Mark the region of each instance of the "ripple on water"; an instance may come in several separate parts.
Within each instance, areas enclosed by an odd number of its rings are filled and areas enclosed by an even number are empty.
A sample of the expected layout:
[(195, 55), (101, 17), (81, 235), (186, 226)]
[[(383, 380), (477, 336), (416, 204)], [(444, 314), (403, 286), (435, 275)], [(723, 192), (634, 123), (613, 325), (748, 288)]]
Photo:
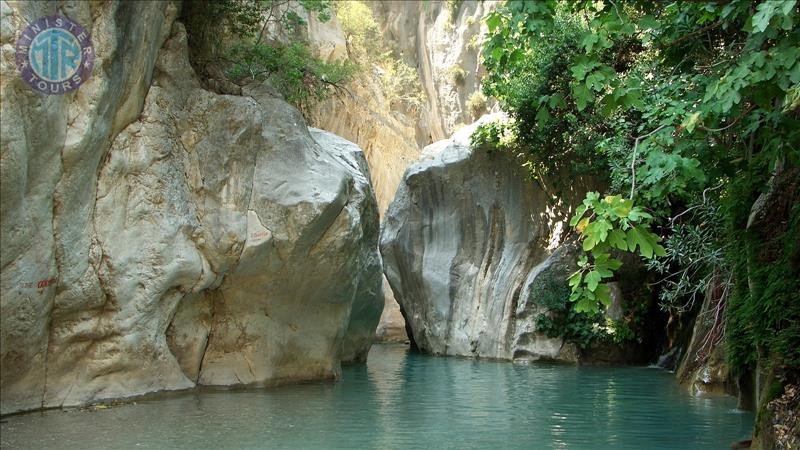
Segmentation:
[(288, 386), (265, 390), (229, 391), (200, 391), (94, 411), (55, 411), (7, 417), (0, 429), (2, 447), (12, 449), (57, 448), (70, 449), (191, 448), (195, 449), (256, 448), (393, 448), (662, 449), (726, 449), (732, 442), (748, 435), (752, 426), (752, 413), (735, 410), (736, 400), (730, 397), (692, 397), (676, 383), (673, 374), (646, 368), (579, 367), (559, 365), (515, 364), (454, 358), (439, 358), (410, 354), (401, 346), (374, 346), (367, 365), (344, 367), (342, 382)]

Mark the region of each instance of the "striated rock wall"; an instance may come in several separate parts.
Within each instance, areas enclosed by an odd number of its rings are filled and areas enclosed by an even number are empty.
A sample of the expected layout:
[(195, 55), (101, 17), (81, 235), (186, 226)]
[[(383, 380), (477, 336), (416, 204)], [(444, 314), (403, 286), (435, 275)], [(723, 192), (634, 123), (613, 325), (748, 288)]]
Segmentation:
[[(312, 124), (353, 141), (363, 148), (368, 160), (381, 212), (385, 211), (393, 197), (405, 169), (418, 158), (421, 148), (433, 142), (447, 138), (459, 127), (475, 121), (467, 107), (467, 101), (472, 94), (480, 90), (480, 80), (484, 74), (480, 65), (481, 35), (487, 31), (482, 19), (497, 2), (470, 0), (462, 2), (453, 16), (443, 2), (387, 1), (369, 3), (378, 24), (382, 29), (383, 49), (396, 52), (398, 57), (417, 69), (426, 102), (421, 110), (405, 110), (389, 103), (383, 94), (380, 82), (381, 74), (364, 61), (357, 61), (364, 66), (364, 72), (349, 88), (349, 95), (341, 95), (323, 102), (308, 112)], [(322, 23), (309, 16), (308, 36), (320, 56), (329, 60), (348, 58), (347, 40), (335, 17), (329, 22)], [(450, 71), (457, 66), (466, 74), (463, 81), (454, 81)]]
[(474, 125), (460, 130), (451, 139), (435, 143), (425, 148), (421, 161), (409, 168), (386, 215), (381, 235), (381, 246), (385, 273), (412, 333), (413, 342), (422, 350), (431, 353), (509, 359), (555, 359), (575, 361), (578, 355), (574, 347), (536, 332), (536, 318), (547, 311), (549, 297), (567, 295), (565, 278), (573, 269), (576, 247), (564, 241), (570, 206), (583, 196), (583, 185), (579, 180), (557, 200), (526, 178), (516, 161), (506, 154), (490, 154), (470, 149), (468, 141)]
[[(348, 94), (326, 100), (308, 112), (310, 123), (355, 142), (365, 151), (381, 215), (385, 212), (396, 192), (406, 168), (417, 160), (422, 147), (449, 136), (461, 125), (474, 121), (466, 105), (470, 95), (480, 90), (481, 71), (479, 54), (481, 33), (486, 31), (481, 19), (497, 2), (462, 1), (455, 15), (451, 15), (444, 2), (390, 1), (369, 3), (383, 32), (383, 45), (387, 51), (394, 49), (404, 61), (417, 69), (425, 100), (421, 110), (405, 110), (394, 107), (382, 92), (379, 72), (366, 67), (363, 74), (348, 86)], [(308, 34), (319, 55), (329, 60), (349, 58), (345, 35), (335, 18), (322, 24), (313, 17), (308, 17)], [(405, 325), (397, 303), (385, 281), (385, 306), (378, 330), (378, 339), (386, 341), (402, 341), (406, 339)], [(449, 72), (455, 67), (463, 69), (466, 77), (459, 83), (454, 82)]]
[[(3, 414), (36, 408), (75, 405), (93, 401), (202, 385), (267, 384), (338, 376), (341, 361), (365, 358), (382, 308), (380, 256), (377, 252), (378, 210), (363, 154), (356, 145), (321, 130), (307, 129), (299, 112), (264, 89), (249, 89), (244, 96), (217, 95), (202, 89), (188, 62), (186, 36), (174, 2), (2, 2), (2, 57), (0, 61), (2, 220), (0, 227), (2, 248), (0, 358)], [(13, 44), (22, 25), (43, 15), (65, 13), (91, 30), (97, 56), (92, 77), (72, 95), (44, 96), (28, 88), (14, 72)]]
[[(475, 119), (468, 110), (467, 101), (472, 94), (480, 90), (480, 82), (485, 74), (480, 58), (482, 36), (487, 30), (482, 18), (499, 2), (471, 0), (455, 2), (456, 8), (452, 13), (445, 1), (431, 2), (419, 2), (399, 0), (388, 0), (376, 5), (385, 39), (397, 46), (405, 59), (416, 66), (426, 95), (427, 105), (424, 116), (427, 143), (446, 139), (461, 126), (472, 123)], [(463, 79), (454, 79), (453, 71), (457, 68), (464, 72)]]

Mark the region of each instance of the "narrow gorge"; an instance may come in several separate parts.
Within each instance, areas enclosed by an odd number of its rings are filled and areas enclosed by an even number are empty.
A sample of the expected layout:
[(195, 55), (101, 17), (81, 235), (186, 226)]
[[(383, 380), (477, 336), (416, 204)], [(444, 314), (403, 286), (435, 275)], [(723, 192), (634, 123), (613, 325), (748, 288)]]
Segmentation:
[[(677, 2), (660, 12), (637, 2), (260, 0), (46, 1), (0, 0), (0, 408), (3, 448), (699, 448), (796, 448), (800, 443), (800, 285), (800, 171), (798, 125), (800, 14), (795, 1), (736, 4)], [(709, 44), (690, 39), (699, 31), (709, 34)]]

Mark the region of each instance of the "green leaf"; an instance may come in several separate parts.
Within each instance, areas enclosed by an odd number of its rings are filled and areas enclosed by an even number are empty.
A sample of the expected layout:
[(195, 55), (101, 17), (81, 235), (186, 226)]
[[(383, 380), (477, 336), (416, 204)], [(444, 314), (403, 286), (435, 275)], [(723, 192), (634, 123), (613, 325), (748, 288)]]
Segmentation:
[(568, 279), (568, 283), (571, 288), (573, 288), (577, 286), (581, 283), (583, 276), (582, 272), (578, 271), (577, 271), (571, 275)]
[(653, 249), (648, 240), (643, 234), (640, 228), (638, 226), (632, 228), (627, 231), (627, 238), (628, 246), (632, 252), (634, 251), (638, 245), (640, 254), (648, 259), (652, 258)]
[(606, 252), (600, 253), (593, 250), (592, 253), (595, 260), (595, 270), (600, 274), (602, 278), (607, 278), (613, 276), (613, 271), (618, 269), (622, 264), (619, 260), (611, 258), (611, 254)]
[(601, 274), (595, 270), (592, 270), (586, 275), (585, 280), (588, 290), (593, 292), (597, 288), (598, 284), (601, 280)]
[(573, 227), (574, 227), (585, 213), (588, 208), (588, 206), (584, 204), (582, 204), (577, 207), (574, 215), (570, 221), (569, 225)]
[(504, 53), (504, 51), (502, 47), (496, 47), (492, 49), (491, 54), (492, 59), (497, 60), (495, 61), (500, 61), (500, 60)]
[(489, 32), (493, 32), (502, 23), (502, 19), (499, 13), (496, 12), (489, 15), (486, 20), (487, 27)]
[(628, 219), (632, 221), (637, 222), (641, 221), (642, 219), (651, 220), (652, 216), (648, 213), (644, 211), (639, 207), (633, 207), (628, 216)]
[(629, 214), (633, 208), (633, 204), (632, 200), (628, 199), (623, 199), (619, 196), (607, 196), (606, 199), (610, 206), (609, 211), (618, 217), (622, 218), (626, 218)]
[(584, 230), (585, 230), (590, 221), (590, 217), (585, 217), (578, 221), (578, 222), (575, 227), (575, 228), (579, 233), (584, 234)]
[(590, 32), (585, 34), (581, 42), (581, 46), (583, 47), (586, 52), (591, 52), (593, 47), (600, 40), (599, 35), (592, 32)]
[(636, 225), (627, 231), (627, 239), (630, 250), (634, 251), (636, 245), (638, 245), (641, 256), (650, 259), (652, 259), (654, 255), (659, 256), (665, 256), (666, 252), (664, 248), (658, 244), (658, 236), (639, 225)]
[(659, 28), (659, 23), (655, 17), (651, 15), (646, 15), (641, 18), (638, 23), (640, 28), (645, 29), (655, 29)]
[(606, 86), (603, 82), (606, 78), (601, 72), (595, 71), (586, 77), (586, 87), (593, 90), (597, 92), (601, 91)]
[(628, 251), (628, 246), (626, 240), (625, 234), (622, 230), (614, 229), (609, 234), (608, 240), (610, 245), (613, 247), (623, 251)]
[(536, 119), (537, 125), (540, 129), (543, 129), (551, 117), (551, 115), (547, 107), (540, 107), (536, 115)]
[(683, 122), (682, 125), (689, 133), (693, 132), (698, 122), (700, 116), (700, 112), (695, 112), (687, 117)]
[(523, 50), (521, 49), (515, 49), (510, 55), (509, 59), (509, 63), (511, 64), (515, 64), (525, 59), (525, 55)]
[(576, 88), (574, 89), (576, 97), (576, 104), (578, 111), (583, 111), (586, 107), (591, 99), (589, 92), (584, 86), (580, 86), (580, 88)]
[(767, 28), (778, 7), (783, 6), (779, 0), (769, 0), (761, 3), (756, 7), (756, 14), (752, 17), (753, 31), (756, 32), (764, 32)]
[(557, 92), (557, 93), (551, 95), (548, 100), (548, 106), (552, 109), (561, 108), (565, 108), (566, 106), (563, 94)]
[(582, 81), (590, 71), (601, 64), (598, 61), (589, 59), (585, 56), (579, 56), (576, 60), (576, 64), (570, 67), (573, 77), (578, 81)]
[(605, 219), (600, 219), (595, 221), (588, 224), (584, 232), (587, 236), (591, 236), (598, 242), (604, 242), (608, 236), (608, 232), (613, 228), (610, 222)]
[(583, 242), (582, 244), (582, 248), (584, 251), (588, 251), (595, 247), (597, 245), (597, 241), (592, 237), (586, 237)]
[(599, 312), (599, 308), (597, 302), (591, 299), (583, 297), (577, 302), (575, 306), (575, 311), (581, 313), (595, 313)]
[(606, 284), (600, 284), (595, 291), (596, 298), (600, 303), (607, 307), (611, 305), (612, 298), (611, 297), (611, 292), (610, 287)]

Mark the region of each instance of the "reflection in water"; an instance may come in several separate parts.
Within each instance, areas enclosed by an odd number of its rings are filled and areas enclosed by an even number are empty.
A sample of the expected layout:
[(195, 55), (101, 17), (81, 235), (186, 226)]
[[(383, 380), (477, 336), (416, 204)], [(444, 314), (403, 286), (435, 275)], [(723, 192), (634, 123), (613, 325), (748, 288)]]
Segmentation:
[(753, 415), (735, 410), (736, 399), (728, 397), (700, 398), (689, 396), (668, 373), (648, 368), (583, 368), (559, 365), (515, 364), (416, 355), (399, 346), (375, 346), (370, 354), (368, 364), (344, 367), (342, 382), (299, 385), (265, 390), (229, 391), (197, 391), (95, 411), (55, 411), (8, 417), (2, 425), (0, 440), (3, 448), (70, 448), (93, 449), (168, 448), (216, 449), (221, 448), (393, 448), (662, 449), (723, 449), (750, 432)]

